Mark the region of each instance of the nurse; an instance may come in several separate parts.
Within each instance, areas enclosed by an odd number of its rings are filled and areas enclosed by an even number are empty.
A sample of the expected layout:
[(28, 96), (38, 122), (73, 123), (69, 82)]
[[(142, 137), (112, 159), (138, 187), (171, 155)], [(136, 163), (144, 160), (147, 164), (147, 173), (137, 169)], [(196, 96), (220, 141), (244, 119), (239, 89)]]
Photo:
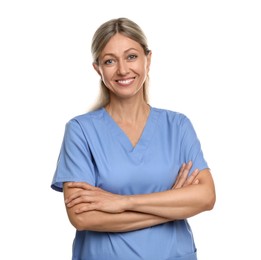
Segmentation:
[(93, 66), (100, 77), (101, 92), (99, 100), (92, 110), (87, 113), (76, 116), (67, 122), (55, 173), (51, 185), (53, 189), (64, 193), (65, 203), (69, 220), (76, 229), (75, 238), (73, 242), (72, 260), (197, 260), (197, 249), (193, 238), (193, 234), (187, 219), (197, 214), (213, 209), (215, 202), (215, 187), (209, 167), (204, 157), (199, 140), (191, 122), (184, 114), (154, 107), (149, 104), (147, 92), (149, 73), (152, 55), (143, 32), (137, 24), (127, 18), (111, 19), (101, 25), (94, 34), (92, 44)]

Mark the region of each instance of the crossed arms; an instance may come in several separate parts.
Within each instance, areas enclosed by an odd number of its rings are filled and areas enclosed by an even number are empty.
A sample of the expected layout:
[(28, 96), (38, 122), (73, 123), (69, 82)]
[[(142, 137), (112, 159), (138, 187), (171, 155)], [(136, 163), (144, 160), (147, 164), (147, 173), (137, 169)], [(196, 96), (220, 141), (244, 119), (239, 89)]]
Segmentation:
[(183, 164), (180, 170), (177, 178), (172, 188), (167, 191), (136, 195), (124, 195), (114, 194), (93, 186), (87, 183), (77, 182), (70, 182), (64, 183), (64, 196), (67, 213), (70, 221), (77, 230), (88, 230), (104, 232), (125, 232), (144, 228), (175, 220), (188, 218), (207, 210), (211, 210), (214, 206), (216, 197), (214, 183), (209, 169), (205, 169), (201, 171), (195, 170), (189, 177), (188, 174), (192, 166), (192, 161), (187, 164)]

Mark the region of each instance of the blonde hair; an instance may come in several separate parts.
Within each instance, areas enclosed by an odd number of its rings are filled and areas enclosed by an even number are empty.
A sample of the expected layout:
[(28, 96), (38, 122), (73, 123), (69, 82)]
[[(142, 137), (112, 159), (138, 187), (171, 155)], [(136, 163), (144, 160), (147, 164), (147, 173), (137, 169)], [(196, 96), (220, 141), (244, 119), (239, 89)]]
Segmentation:
[[(98, 64), (98, 60), (101, 53), (104, 48), (111, 38), (113, 36), (117, 33), (120, 33), (137, 42), (141, 45), (144, 51), (145, 55), (147, 55), (151, 52), (148, 48), (147, 40), (145, 35), (141, 28), (134, 22), (126, 18), (118, 18), (116, 19), (112, 19), (104, 23), (98, 28), (94, 34), (92, 41), (91, 50), (92, 51), (93, 63)], [(101, 79), (100, 81), (100, 92), (97, 100), (91, 110), (95, 110), (105, 106), (110, 102), (109, 91)], [(149, 77), (147, 76), (143, 86), (143, 93), (144, 99), (148, 104), (148, 93)]]

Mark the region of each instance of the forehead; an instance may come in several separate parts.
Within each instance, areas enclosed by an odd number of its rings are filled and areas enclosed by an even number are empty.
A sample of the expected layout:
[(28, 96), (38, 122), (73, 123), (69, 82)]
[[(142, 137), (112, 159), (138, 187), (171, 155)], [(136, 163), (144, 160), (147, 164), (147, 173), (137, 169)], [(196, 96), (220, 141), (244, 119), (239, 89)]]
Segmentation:
[(105, 46), (101, 53), (102, 56), (108, 54), (119, 54), (124, 52), (130, 49), (135, 49), (138, 51), (143, 51), (143, 49), (141, 45), (137, 42), (122, 34), (121, 34), (118, 33), (111, 37), (111, 38)]

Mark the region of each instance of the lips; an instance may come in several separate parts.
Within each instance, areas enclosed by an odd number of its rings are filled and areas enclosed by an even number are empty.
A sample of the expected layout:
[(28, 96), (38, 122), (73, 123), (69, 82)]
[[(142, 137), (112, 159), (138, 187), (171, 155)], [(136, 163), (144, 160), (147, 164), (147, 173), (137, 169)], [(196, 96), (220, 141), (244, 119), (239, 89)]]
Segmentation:
[(116, 80), (116, 81), (119, 85), (124, 86), (130, 85), (135, 79), (135, 77), (133, 78), (124, 79)]

